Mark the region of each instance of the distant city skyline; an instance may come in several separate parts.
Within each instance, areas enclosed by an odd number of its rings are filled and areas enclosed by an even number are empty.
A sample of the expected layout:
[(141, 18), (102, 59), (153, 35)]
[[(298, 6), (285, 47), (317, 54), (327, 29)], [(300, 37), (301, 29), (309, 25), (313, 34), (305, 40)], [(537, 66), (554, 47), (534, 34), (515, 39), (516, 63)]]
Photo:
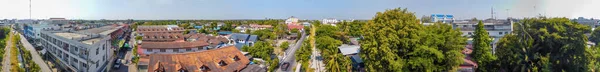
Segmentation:
[[(284, 0), (186, 0), (32, 0), (32, 19), (39, 19), (57, 18), (78, 19), (90, 19), (94, 20), (103, 19), (110, 19), (108, 20), (121, 19), (152, 20), (165, 19), (179, 19), (183, 20), (192, 19), (263, 19), (267, 18), (276, 19), (283, 19), (294, 16), (300, 19), (320, 20), (325, 18), (348, 19), (359, 19), (357, 20), (371, 19), (376, 13), (395, 8), (406, 8), (410, 11), (415, 13), (418, 19), (422, 16), (428, 16), (432, 14), (449, 14), (454, 15), (456, 19), (470, 19), (475, 17), (479, 19), (484, 19), (491, 18), (491, 10), (494, 8), (496, 18), (503, 19), (510, 17), (519, 18), (543, 15), (550, 17), (562, 17), (575, 18), (579, 17), (594, 18), (600, 18), (600, 1), (596, 0), (493, 0)], [(0, 0), (0, 19), (29, 19), (29, 0)]]

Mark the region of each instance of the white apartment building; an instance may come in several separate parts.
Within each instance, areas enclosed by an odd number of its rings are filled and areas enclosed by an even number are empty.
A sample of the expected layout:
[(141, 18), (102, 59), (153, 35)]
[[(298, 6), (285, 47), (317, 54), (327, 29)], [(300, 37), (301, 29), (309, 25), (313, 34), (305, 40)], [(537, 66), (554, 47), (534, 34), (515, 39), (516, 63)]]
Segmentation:
[[(485, 29), (488, 31), (488, 35), (493, 38), (492, 45), (492, 53), (495, 53), (496, 48), (495, 43), (497, 43), (497, 41), (505, 35), (511, 33), (513, 30), (513, 26), (514, 22), (510, 20), (483, 20), (484, 28)], [(463, 36), (468, 36), (466, 37), (472, 38), (472, 35), (476, 34), (474, 33), (478, 23), (478, 21), (474, 21), (466, 20), (467, 21), (463, 21), (453, 22), (452, 24), (453, 28), (460, 28), (461, 31)], [(469, 40), (468, 43), (472, 42), (470, 38)]]
[(327, 19), (323, 19), (322, 22), (321, 20), (322, 24), (328, 24), (333, 26), (337, 26), (336, 25), (339, 21), (339, 20), (332, 18), (325, 18)]
[(107, 68), (113, 63), (110, 63), (113, 57), (112, 58), (111, 42), (109, 41), (110, 37), (105, 35), (80, 32), (72, 31), (46, 30), (42, 30), (41, 35), (41, 43), (43, 48), (45, 48), (50, 59), (48, 60), (54, 61), (55, 65), (68, 71), (77, 72), (104, 72), (108, 71)]
[(286, 18), (285, 24), (294, 24), (298, 23), (299, 19), (294, 17), (293, 15), (292, 17), (291, 17), (287, 19)]

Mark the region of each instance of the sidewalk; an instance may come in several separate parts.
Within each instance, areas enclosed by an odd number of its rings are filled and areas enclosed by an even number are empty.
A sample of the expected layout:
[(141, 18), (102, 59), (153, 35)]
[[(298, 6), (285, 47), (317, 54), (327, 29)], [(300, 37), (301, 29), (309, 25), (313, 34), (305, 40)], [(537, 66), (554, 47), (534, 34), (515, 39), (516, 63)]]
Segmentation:
[(20, 41), (22, 44), (26, 49), (26, 50), (30, 51), (33, 61), (38, 65), (39, 65), (42, 72), (52, 72), (52, 70), (50, 70), (49, 66), (45, 63), (43, 59), (41, 59), (41, 55), (39, 54), (38, 53), (35, 49), (25, 38), (25, 37), (19, 34), (17, 34), (21, 37)]

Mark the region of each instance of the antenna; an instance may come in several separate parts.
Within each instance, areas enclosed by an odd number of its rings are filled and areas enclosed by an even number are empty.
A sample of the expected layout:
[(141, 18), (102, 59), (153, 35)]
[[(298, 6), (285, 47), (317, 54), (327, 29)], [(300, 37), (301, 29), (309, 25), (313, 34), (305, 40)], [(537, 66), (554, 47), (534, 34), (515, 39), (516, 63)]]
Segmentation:
[(29, 0), (29, 19), (32, 19), (32, 16), (31, 13), (32, 15), (31, 10), (32, 12), (31, 5), (31, 0)]
[(509, 11), (511, 9), (506, 9), (507, 17), (508, 18), (510, 18)]

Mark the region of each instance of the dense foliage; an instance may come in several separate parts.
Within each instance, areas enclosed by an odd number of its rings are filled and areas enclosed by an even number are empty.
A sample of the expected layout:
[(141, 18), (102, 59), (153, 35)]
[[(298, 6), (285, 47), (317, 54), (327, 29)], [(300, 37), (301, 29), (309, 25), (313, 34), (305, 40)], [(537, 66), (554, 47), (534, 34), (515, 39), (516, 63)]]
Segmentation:
[(591, 34), (589, 39), (590, 41), (596, 43), (597, 45), (599, 41), (600, 43), (600, 27), (596, 27), (594, 31), (593, 29), (593, 32)]
[(434, 71), (440, 71), (457, 70), (458, 66), (463, 63), (462, 59), (464, 55), (460, 53), (466, 43), (466, 38), (462, 37), (460, 30), (452, 29), (450, 25), (437, 24), (430, 26), (425, 26), (421, 25), (413, 13), (409, 12), (405, 9), (396, 8), (396, 9), (387, 10), (384, 12), (378, 12), (376, 16), (362, 27), (361, 31), (364, 38), (361, 42), (360, 56), (364, 61), (366, 71), (375, 72), (388, 72), (411, 71), (421, 72)]
[(475, 70), (480, 71), (492, 71), (497, 69), (493, 69), (494, 62), (497, 58), (492, 54), (492, 48), (491, 44), (492, 40), (488, 34), (487, 30), (485, 29), (482, 21), (478, 21), (480, 22), (478, 23), (473, 36), (473, 50), (472, 57), (477, 63), (479, 67)]
[(497, 44), (497, 57), (503, 60), (497, 60), (500, 66), (500, 70), (517, 72), (534, 71), (555, 71), (578, 72), (588, 71), (588, 66), (589, 62), (585, 54), (587, 37), (583, 33), (589, 33), (590, 28), (586, 26), (572, 22), (566, 18), (545, 18), (527, 18), (516, 24), (513, 32), (504, 36)]

